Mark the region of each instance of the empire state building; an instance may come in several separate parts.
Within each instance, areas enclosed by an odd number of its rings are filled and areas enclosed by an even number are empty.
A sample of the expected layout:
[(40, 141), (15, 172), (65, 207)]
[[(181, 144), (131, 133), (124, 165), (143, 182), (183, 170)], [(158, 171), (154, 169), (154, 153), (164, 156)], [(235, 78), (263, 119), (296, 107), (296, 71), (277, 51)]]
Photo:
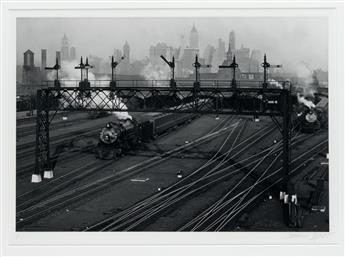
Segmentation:
[(199, 49), (199, 36), (198, 32), (195, 27), (195, 24), (193, 24), (193, 27), (190, 33), (189, 47), (191, 48), (198, 49)]

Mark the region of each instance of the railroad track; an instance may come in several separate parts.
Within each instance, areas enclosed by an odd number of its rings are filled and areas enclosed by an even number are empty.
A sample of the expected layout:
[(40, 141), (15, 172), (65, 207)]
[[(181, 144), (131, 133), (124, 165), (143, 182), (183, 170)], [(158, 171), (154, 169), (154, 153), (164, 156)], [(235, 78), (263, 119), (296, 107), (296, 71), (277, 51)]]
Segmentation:
[[(90, 145), (79, 149), (74, 149), (70, 151), (64, 151), (60, 153), (53, 154), (50, 159), (51, 163), (55, 163), (57, 160), (66, 162), (67, 161), (73, 161), (77, 160), (81, 158), (86, 158), (80, 155), (81, 152), (86, 152), (91, 151), (94, 149), (94, 145)], [(18, 167), (16, 171), (17, 178), (24, 177), (22, 176), (28, 175), (32, 176), (31, 175), (35, 167), (34, 157), (30, 156), (20, 160), (17, 160), (21, 162), (21, 163), (25, 163), (25, 165)], [(64, 146), (63, 143), (58, 146)]]
[[(214, 139), (224, 134), (234, 127), (237, 123), (224, 127), (216, 131), (212, 131), (206, 135), (184, 145), (175, 148), (161, 155), (151, 158), (146, 161), (130, 167), (115, 174), (102, 178), (90, 183), (79, 186), (61, 194), (51, 197), (42, 201), (41, 199), (32, 200), (29, 206), (23, 200), (22, 202), (17, 210), (17, 229), (36, 220), (43, 215), (44, 215), (65, 205), (72, 203), (77, 200), (106, 188), (110, 185), (118, 182), (140, 172), (160, 163), (174, 156), (179, 153), (191, 148), (207, 142), (212, 139)], [(80, 180), (79, 176), (73, 176), (73, 179), (68, 179), (51, 189), (49, 196), (54, 190), (55, 192), (64, 188), (74, 181)], [(86, 171), (86, 174), (80, 174), (80, 176), (85, 176), (94, 171), (112, 164), (114, 161), (107, 162), (101, 161), (101, 164), (93, 166), (91, 170)], [(77, 173), (77, 171), (73, 171), (70, 176)]]
[[(65, 121), (56, 121), (51, 123), (50, 128), (51, 130), (55, 129), (59, 129), (73, 125), (78, 122), (84, 121), (86, 122), (88, 121), (87, 117), (78, 117), (71, 120)], [(34, 123), (32, 124), (23, 125), (18, 127), (17, 128), (17, 138), (21, 138), (32, 135), (33, 136), (35, 136), (36, 130), (36, 123)]]
[[(266, 192), (279, 185), (284, 180), (278, 173), (283, 169), (279, 168), (269, 174), (265, 173), (259, 178), (255, 182), (252, 186), (246, 188), (234, 195), (227, 194), (199, 215), (179, 229), (179, 231), (221, 231), (232, 222), (234, 226), (235, 218), (237, 217), (247, 208), (257, 200)], [(308, 162), (321, 152), (328, 148), (326, 145), (328, 140), (324, 140), (301, 155), (294, 158), (291, 163), (295, 165), (294, 166), (291, 171), (291, 175), (296, 172)], [(270, 178), (272, 180), (267, 185), (263, 185), (263, 182), (268, 181)]]
[[(177, 182), (177, 183), (161, 192), (143, 201), (134, 205), (129, 208), (86, 229), (85, 231), (118, 231), (116, 230), (125, 231), (132, 230), (134, 229), (156, 215), (189, 196), (209, 187), (209, 186), (227, 178), (235, 172), (240, 172), (241, 168), (236, 169), (234, 172), (224, 174), (224, 172), (229, 170), (230, 167), (224, 168), (215, 172), (214, 172), (222, 166), (218, 165), (212, 168), (209, 172), (205, 174), (198, 179), (188, 183)], [(276, 145), (267, 149), (261, 153), (255, 155), (260, 158), (257, 158), (254, 163), (260, 163), (263, 159), (262, 155), (266, 152), (266, 156), (277, 153), (277, 148), (279, 144)], [(224, 155), (228, 157), (233, 148)], [(201, 168), (205, 168), (210, 163), (205, 163), (207, 164)], [(246, 150), (245, 146), (242, 150)], [(268, 155), (266, 151), (270, 151)], [(274, 158), (276, 162), (277, 156)], [(224, 160), (222, 164), (226, 163)], [(235, 153), (241, 153), (240, 151)], [(257, 165), (253, 166), (257, 168)]]
[[(210, 174), (208, 168), (212, 167), (210, 170), (219, 168), (224, 162), (231, 152), (237, 152), (233, 155), (238, 156), (244, 151), (263, 138), (272, 132), (274, 128), (270, 126), (256, 132), (251, 136), (237, 145), (236, 144), (240, 135), (241, 135), (246, 124), (242, 124), (242, 127), (239, 128), (236, 134), (228, 134), (228, 137), (220, 147), (218, 151), (211, 159), (196, 170), (173, 185), (154, 195), (132, 206), (123, 212), (120, 213), (96, 224), (87, 229), (87, 231), (96, 231), (109, 228), (107, 226), (115, 220), (122, 225), (128, 220), (128, 223), (134, 222), (136, 218), (144, 217), (148, 217), (148, 212), (153, 206), (162, 204), (162, 202), (172, 204), (173, 199), (169, 196), (179, 194), (180, 190), (184, 190), (200, 181), (200, 177), (204, 177)], [(234, 139), (233, 140), (229, 150), (225, 154), (219, 155), (221, 151), (230, 139)], [(243, 146), (242, 150), (238, 150), (240, 146)], [(257, 135), (258, 137), (254, 140)]]

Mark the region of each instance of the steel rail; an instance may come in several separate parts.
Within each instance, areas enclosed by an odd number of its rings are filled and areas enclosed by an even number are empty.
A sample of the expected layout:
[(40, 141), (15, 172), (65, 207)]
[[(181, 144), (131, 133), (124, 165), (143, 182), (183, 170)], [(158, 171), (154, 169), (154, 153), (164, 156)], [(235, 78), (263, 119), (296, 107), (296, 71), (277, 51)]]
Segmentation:
[[(323, 141), (307, 151), (308, 152), (305, 152), (301, 155), (295, 158), (291, 163), (293, 163), (297, 161), (317, 148), (321, 145), (328, 141), (329, 140), (325, 140)], [(279, 168), (264, 178), (263, 178), (258, 182), (260, 183), (277, 174), (282, 168)], [(231, 198), (225, 202), (215, 210), (218, 211), (219, 211), (224, 208), (231, 202), (236, 198)], [(222, 214), (222, 217), (226, 216), (226, 214), (232, 209), (227, 209), (227, 211), (226, 212)], [(204, 231), (209, 231), (211, 227), (207, 227), (209, 228), (204, 229)], [(244, 190), (246, 191), (250, 189), (253, 186), (251, 186)], [(283, 180), (282, 179), (281, 177), (279, 181)], [(296, 169), (297, 168), (293, 169), (295, 171)], [(235, 196), (238, 197), (239, 195)], [(309, 158), (306, 159), (309, 160)]]
[[(146, 206), (150, 203), (149, 200), (153, 200), (150, 198), (149, 199), (143, 202), (134, 208), (134, 211), (138, 211), (135, 209), (137, 209), (141, 206), (140, 205)], [(169, 188), (168, 189), (174, 188), (172, 187), (177, 185), (181, 183), (183, 181), (179, 181)], [(252, 136), (248, 138), (244, 141), (240, 143), (243, 144), (252, 138)], [(156, 201), (161, 200), (156, 197), (160, 195), (159, 193), (158, 195), (154, 195), (156, 196), (154, 200)], [(239, 153), (238, 151), (236, 155), (239, 155), (244, 149), (242, 149)], [(193, 173), (189, 175), (188, 174), (188, 178), (192, 175), (196, 174), (195, 173), (194, 171)], [(168, 195), (174, 193), (176, 190), (174, 191), (169, 193)], [(261, 131), (254, 133), (255, 135), (259, 133)], [(257, 141), (252, 141), (252, 145), (253, 144)], [(246, 146), (246, 148), (251, 146), (250, 145), (250, 144)], [(166, 197), (167, 195), (163, 195), (163, 197)], [(195, 184), (198, 181), (194, 181)], [(182, 189), (180, 188), (176, 189), (178, 190)], [(198, 171), (201, 169), (196, 170)], [(163, 191), (165, 192), (168, 190)], [(185, 180), (187, 178), (186, 176)], [(114, 218), (116, 217), (111, 217)], [(222, 157), (221, 155), (220, 157)], [(217, 159), (219, 159), (218, 157)], [(133, 212), (132, 213), (133, 215)]]
[[(148, 217), (147, 213), (145, 213), (145, 217)], [(115, 230), (117, 228), (113, 229), (115, 228), (111, 229), (111, 230)], [(171, 201), (170, 204), (172, 204)], [(166, 202), (168, 202), (167, 200)], [(142, 216), (144, 216), (143, 214)]]
[[(159, 156), (157, 156), (139, 164), (132, 166), (121, 171), (116, 174), (105, 177), (106, 178), (99, 179), (91, 183), (83, 185), (70, 191), (58, 195), (36, 205), (31, 207), (27, 210), (22, 210), (24, 211), (33, 210), (37, 207), (42, 207), (52, 202), (57, 201), (65, 197), (69, 196), (68, 200), (64, 202), (58, 202), (54, 205), (42, 211), (34, 213), (29, 216), (24, 217), (17, 221), (17, 225), (22, 223), (35, 217), (43, 213), (49, 212), (53, 209), (73, 200), (81, 198), (81, 197), (90, 193), (95, 192), (108, 185), (117, 181), (123, 180), (125, 178), (150, 167), (160, 163), (170, 158), (178, 153), (183, 151), (189, 148), (206, 142), (214, 138), (222, 135), (228, 130), (234, 127), (234, 124), (229, 126), (215, 132), (208, 134), (197, 139), (185, 145), (177, 147)], [(79, 195), (72, 197), (70, 196), (75, 194)], [(125, 174), (121, 177), (119, 177), (120, 174)], [(137, 170), (139, 167), (139, 171)], [(130, 171), (130, 173), (126, 173)]]

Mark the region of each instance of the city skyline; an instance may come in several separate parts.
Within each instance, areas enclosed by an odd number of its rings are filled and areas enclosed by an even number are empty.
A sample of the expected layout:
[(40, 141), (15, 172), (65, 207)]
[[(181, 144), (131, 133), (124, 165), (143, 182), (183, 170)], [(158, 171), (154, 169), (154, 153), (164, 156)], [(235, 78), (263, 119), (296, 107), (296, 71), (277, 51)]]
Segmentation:
[[(176, 48), (181, 47), (180, 38), (183, 34), (187, 45), (189, 44), (189, 36), (194, 24), (199, 34), (200, 55), (203, 55), (205, 48), (210, 45), (217, 47), (220, 38), (224, 41), (227, 51), (229, 40), (229, 33), (234, 30), (236, 34), (236, 48), (239, 49), (241, 45), (251, 49), (258, 49), (267, 54), (272, 62), (279, 62), (290, 68), (302, 61), (307, 63), (312, 69), (321, 68), (327, 71), (328, 65), (327, 61), (328, 55), (328, 42), (320, 35), (328, 32), (326, 18), (297, 18), (293, 20), (284, 18), (200, 18), (176, 20), (172, 18), (166, 19), (160, 18), (158, 23), (156, 18), (141, 18), (139, 23), (137, 19), (105, 19), (101, 18), (83, 19), (66, 18), (62, 19), (45, 19), (44, 23), (41, 18), (36, 19), (22, 18), (17, 21), (17, 64), (22, 65), (22, 55), (28, 48), (37, 54), (42, 48), (47, 50), (47, 62), (51, 63), (55, 55), (55, 51), (61, 50), (61, 38), (65, 33), (69, 40), (69, 45), (77, 48), (77, 59), (82, 55), (95, 55), (105, 59), (113, 54), (115, 49), (122, 49), (127, 40), (131, 50), (131, 60), (139, 60), (149, 56), (150, 47), (159, 43), (165, 43)], [(115, 23), (116, 33), (112, 34), (109, 29), (102, 29), (102, 25)], [(86, 34), (84, 30), (75, 31), (75, 26), (82, 25), (88, 28)], [(43, 37), (44, 31), (54, 29), (56, 33)], [(263, 24), (272, 23), (269, 29)], [(124, 22), (126, 23), (126, 28), (120, 25)], [(174, 29), (165, 25), (174, 25)], [(286, 51), (279, 51), (282, 47)], [(139, 37), (141, 40), (132, 40)], [(141, 37), (139, 33), (147, 36)], [(313, 42), (313, 47), (309, 46)]]

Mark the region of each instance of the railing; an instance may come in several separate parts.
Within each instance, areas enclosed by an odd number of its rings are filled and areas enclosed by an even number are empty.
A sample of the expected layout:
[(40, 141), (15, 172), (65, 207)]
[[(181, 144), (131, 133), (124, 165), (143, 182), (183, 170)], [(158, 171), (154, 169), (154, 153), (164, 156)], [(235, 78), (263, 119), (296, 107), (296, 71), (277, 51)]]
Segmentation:
[[(146, 87), (150, 88), (159, 87), (170, 87), (170, 80), (116, 80), (116, 85), (119, 87)], [(212, 87), (216, 88), (220, 87), (222, 88), (227, 87), (231, 87), (231, 80), (200, 80), (200, 87)], [(240, 88), (261, 88), (264, 81), (251, 81), (236, 81), (237, 87)], [(89, 80), (90, 86), (93, 87), (109, 87), (111, 80)], [(80, 82), (79, 80), (60, 80), (61, 87), (78, 87)], [(285, 81), (268, 81), (268, 88), (286, 88), (287, 82)], [(192, 87), (196, 81), (193, 80), (176, 80), (177, 87)], [(43, 87), (54, 87), (54, 81), (43, 81)]]

